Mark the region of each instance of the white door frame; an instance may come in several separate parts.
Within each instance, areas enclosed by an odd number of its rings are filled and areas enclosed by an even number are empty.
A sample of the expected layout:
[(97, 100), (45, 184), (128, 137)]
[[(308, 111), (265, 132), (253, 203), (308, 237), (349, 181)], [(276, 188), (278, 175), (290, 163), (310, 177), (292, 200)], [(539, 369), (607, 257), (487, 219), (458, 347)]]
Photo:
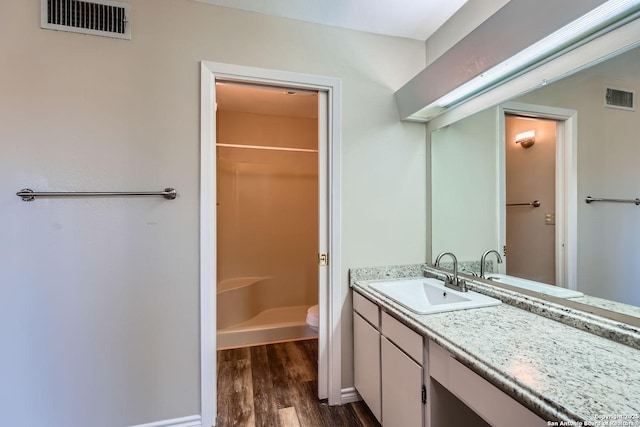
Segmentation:
[[(556, 284), (573, 290), (577, 290), (577, 132), (577, 111), (553, 107), (513, 102), (508, 102), (499, 106), (498, 125), (499, 144), (498, 153), (499, 175), (498, 179), (499, 209), (499, 243), (502, 248), (506, 243), (506, 164), (505, 117), (508, 113), (533, 118), (550, 119), (557, 121), (556, 142), (556, 273)], [(500, 267), (502, 273), (505, 272), (505, 262)]]
[(320, 276), (325, 278), (319, 285), (320, 322), (319, 329), (319, 396), (327, 399), (330, 405), (341, 404), (341, 329), (340, 325), (341, 305), (340, 225), (341, 95), (341, 79), (227, 64), (203, 61), (201, 65), (201, 155), (200, 208), (200, 272), (201, 418), (203, 427), (214, 426), (216, 417), (216, 261), (216, 162), (215, 83), (217, 79), (266, 85), (316, 90), (320, 92), (320, 106), (326, 108), (318, 114), (327, 120), (319, 119), (320, 124), (326, 123), (326, 132), (320, 131), (320, 137), (325, 136), (319, 147), (319, 158), (327, 167), (327, 181), (320, 184), (320, 191), (326, 190), (326, 225), (320, 224), (320, 230), (326, 230), (326, 239), (321, 236), (319, 251), (330, 253), (330, 261), (327, 272), (322, 272)]

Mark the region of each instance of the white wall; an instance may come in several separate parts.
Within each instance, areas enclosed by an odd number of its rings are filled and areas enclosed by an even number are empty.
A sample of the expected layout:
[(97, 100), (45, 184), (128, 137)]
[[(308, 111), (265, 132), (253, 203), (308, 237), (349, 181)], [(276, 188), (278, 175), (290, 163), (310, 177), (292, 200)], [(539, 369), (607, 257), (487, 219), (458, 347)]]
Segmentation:
[[(4, 425), (25, 425), (115, 427), (199, 414), (199, 228), (199, 61), (206, 60), (338, 77), (343, 81), (343, 249), (343, 387), (352, 386), (351, 308), (347, 283), (347, 267), (421, 262), (425, 260), (426, 173), (424, 125), (398, 122), (393, 92), (425, 66), (424, 43), (274, 18), (185, 0), (129, 0), (133, 7), (133, 41), (125, 41), (39, 29), (39, 1), (8, 0), (0, 3), (2, 78), (0, 82), (0, 228), (0, 335), (4, 338), (0, 379), (0, 411)], [(180, 194), (176, 200), (150, 199), (44, 199), (25, 204), (14, 193), (25, 186), (40, 190), (152, 190), (174, 186)]]
[(489, 249), (498, 250), (498, 224), (496, 220), (498, 201), (498, 159), (497, 108), (491, 108), (431, 133), (431, 195), (432, 217), (432, 259), (439, 253), (445, 251), (453, 252), (459, 261), (479, 261), (483, 252)]

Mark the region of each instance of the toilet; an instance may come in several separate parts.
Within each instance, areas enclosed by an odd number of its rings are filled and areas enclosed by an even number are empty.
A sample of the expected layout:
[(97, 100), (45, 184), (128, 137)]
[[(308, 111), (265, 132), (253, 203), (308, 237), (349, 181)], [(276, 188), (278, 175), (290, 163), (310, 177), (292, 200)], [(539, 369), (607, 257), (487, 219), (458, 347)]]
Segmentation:
[(310, 307), (307, 311), (306, 322), (309, 327), (314, 331), (318, 331), (319, 323), (319, 305), (315, 305)]

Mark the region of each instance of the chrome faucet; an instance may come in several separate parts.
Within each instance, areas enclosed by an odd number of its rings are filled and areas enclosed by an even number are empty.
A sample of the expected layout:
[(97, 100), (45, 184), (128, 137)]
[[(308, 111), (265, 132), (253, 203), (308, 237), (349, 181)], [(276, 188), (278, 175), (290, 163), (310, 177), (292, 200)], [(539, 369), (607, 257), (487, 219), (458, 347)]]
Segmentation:
[(463, 292), (467, 292), (467, 285), (465, 280), (458, 278), (458, 272), (457, 259), (453, 253), (449, 252), (441, 252), (437, 257), (434, 263), (435, 267), (440, 267), (440, 262), (442, 257), (446, 255), (450, 256), (453, 261), (453, 279), (448, 274), (445, 282), (445, 286)]
[(480, 266), (480, 276), (481, 278), (485, 278), (485, 273), (484, 269), (485, 269), (486, 258), (489, 254), (493, 253), (496, 255), (497, 263), (500, 264), (502, 263), (502, 258), (500, 254), (495, 250), (491, 249), (484, 252), (481, 257)]

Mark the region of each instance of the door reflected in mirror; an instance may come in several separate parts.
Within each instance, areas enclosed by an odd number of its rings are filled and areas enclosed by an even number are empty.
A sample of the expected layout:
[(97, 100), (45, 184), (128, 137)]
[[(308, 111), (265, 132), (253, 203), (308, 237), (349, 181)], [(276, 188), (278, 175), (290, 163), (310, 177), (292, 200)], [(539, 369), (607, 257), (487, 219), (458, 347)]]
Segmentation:
[(556, 176), (556, 121), (518, 116), (508, 114), (505, 118), (505, 158), (506, 204), (506, 274), (513, 276), (549, 284), (556, 284), (556, 243), (555, 222), (548, 218), (555, 218)]

